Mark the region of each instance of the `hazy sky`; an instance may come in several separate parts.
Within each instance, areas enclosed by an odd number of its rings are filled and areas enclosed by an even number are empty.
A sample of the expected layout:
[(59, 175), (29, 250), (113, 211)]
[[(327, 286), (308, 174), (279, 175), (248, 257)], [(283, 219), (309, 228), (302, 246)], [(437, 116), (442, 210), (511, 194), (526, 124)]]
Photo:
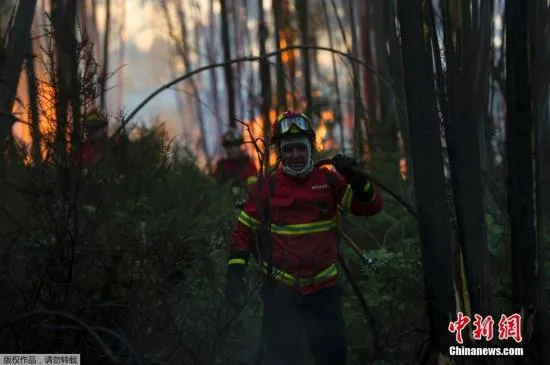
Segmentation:
[[(122, 15), (122, 1), (126, 1), (125, 28), (123, 35), (126, 39), (124, 47), (124, 58), (122, 68), (118, 72), (123, 74), (123, 108), (128, 111), (133, 110), (137, 104), (158, 87), (171, 79), (169, 63), (171, 49), (168, 36), (165, 32), (164, 20), (159, 11), (149, 2), (145, 2), (141, 0), (112, 0), (110, 55), (110, 72), (116, 71), (119, 66), (119, 57)], [(137, 120), (149, 120), (151, 116), (156, 115), (169, 119), (171, 132), (179, 133), (177, 121), (178, 116), (177, 109), (173, 92), (167, 91), (152, 100), (137, 116)], [(111, 89), (108, 94), (111, 113), (118, 113), (118, 96), (119, 74), (115, 74), (110, 81)], [(102, 4), (98, 4), (98, 27), (102, 34), (105, 27), (105, 8)]]
[[(142, 100), (159, 86), (174, 78), (170, 66), (170, 56), (173, 49), (163, 13), (159, 8), (154, 6), (152, 1), (134, 0), (112, 1), (112, 32), (110, 48), (110, 67), (113, 71), (119, 63), (120, 27), (122, 20), (122, 8), (125, 1), (126, 7), (124, 35), (126, 39), (123, 74), (123, 104), (126, 110), (132, 110)], [(182, 133), (182, 124), (174, 91), (167, 90), (151, 101), (137, 116), (137, 120), (150, 120), (152, 116), (159, 116), (165, 120), (170, 131), (174, 136)], [(216, 122), (211, 111), (214, 107), (208, 98), (209, 80), (205, 78), (200, 97), (204, 105), (204, 117), (207, 122), (207, 130), (212, 131)], [(191, 140), (197, 139), (198, 130), (195, 121), (195, 107), (189, 103), (184, 104), (187, 119), (185, 133), (192, 135)], [(200, 17), (204, 24), (208, 24), (209, 2), (199, 0), (200, 9), (186, 9), (186, 16)], [(105, 26), (105, 7), (102, 0), (98, 7), (99, 28), (102, 33)], [(114, 89), (108, 94), (112, 113), (118, 108), (118, 92)], [(208, 133), (211, 152), (217, 141), (216, 133)], [(220, 90), (221, 111), (225, 113), (225, 104), (223, 100), (225, 92)], [(180, 63), (175, 65), (177, 75), (184, 73), (184, 67)], [(219, 86), (224, 83), (222, 69), (218, 69)], [(115, 87), (119, 84), (118, 76), (114, 76), (110, 84)], [(257, 33), (253, 22), (249, 22), (248, 26), (253, 34)], [(190, 56), (192, 63), (198, 59), (196, 52), (192, 52)], [(216, 0), (214, 4), (214, 12), (219, 13), (219, 4)], [(269, 8), (271, 0), (264, 0), (264, 8)], [(221, 58), (221, 48), (217, 47), (217, 52)], [(209, 77), (209, 73), (202, 73), (201, 77)], [(185, 88), (185, 84), (177, 84), (178, 88)], [(200, 66), (204, 65), (206, 61), (202, 58)], [(193, 36), (194, 30), (190, 28), (189, 33)], [(192, 68), (198, 68), (196, 62)], [(243, 55), (249, 51), (242, 50)], [(249, 11), (256, 12), (252, 7)]]

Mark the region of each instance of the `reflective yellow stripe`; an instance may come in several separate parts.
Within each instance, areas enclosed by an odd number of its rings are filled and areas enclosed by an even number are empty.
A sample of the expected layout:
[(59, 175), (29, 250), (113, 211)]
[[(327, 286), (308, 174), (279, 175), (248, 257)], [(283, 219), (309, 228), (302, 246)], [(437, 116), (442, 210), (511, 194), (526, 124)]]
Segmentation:
[(363, 188), (363, 191), (367, 192), (371, 187), (371, 185), (369, 181), (367, 179), (367, 181)]
[(228, 265), (239, 264), (246, 264), (246, 260), (241, 258), (233, 258), (228, 260)]
[(251, 176), (246, 179), (246, 184), (251, 184), (255, 183), (258, 180), (256, 176)]
[[(329, 231), (336, 227), (336, 222), (333, 220), (321, 221), (301, 224), (281, 225), (271, 224), (271, 232), (280, 235), (301, 235), (322, 232)], [(237, 220), (247, 227), (253, 229), (258, 229), (261, 223), (247, 214), (247, 213), (242, 210)]]
[(260, 224), (261, 223), (257, 220), (253, 218), (243, 211), (242, 210), (238, 218), (238, 221), (244, 225), (249, 228), (255, 229), (259, 228)]
[(335, 220), (326, 220), (322, 221), (300, 224), (294, 224), (281, 226), (273, 224), (271, 226), (271, 232), (282, 235), (299, 235), (329, 231), (336, 227)]
[[(307, 278), (298, 278), (288, 273), (282, 271), (278, 269), (274, 268), (273, 269), (274, 278), (288, 284), (292, 286), (296, 285), (300, 286), (304, 286), (312, 284), (316, 282), (328, 279), (333, 277), (338, 274), (338, 270), (336, 265), (332, 264), (327, 268), (322, 271), (313, 277)], [(268, 263), (264, 261), (263, 264), (263, 273), (267, 274)]]
[[(364, 187), (364, 191), (366, 192), (373, 188), (372, 187), (369, 181), (367, 181)], [(371, 200), (367, 202), (367, 204), (373, 202), (376, 197), (376, 193), (374, 190), (373, 193)]]
[(345, 192), (343, 197), (341, 201), (341, 205), (344, 210), (347, 211), (351, 210), (351, 206), (353, 194), (352, 190), (350, 185), (348, 185)]

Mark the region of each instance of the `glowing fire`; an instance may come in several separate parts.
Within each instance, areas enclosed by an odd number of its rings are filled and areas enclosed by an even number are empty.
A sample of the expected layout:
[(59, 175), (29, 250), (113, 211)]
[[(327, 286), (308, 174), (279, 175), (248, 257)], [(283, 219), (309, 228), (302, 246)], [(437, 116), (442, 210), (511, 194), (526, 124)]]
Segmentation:
[[(260, 169), (261, 161), (257, 149), (258, 148), (263, 154), (267, 147), (258, 139), (260, 138), (264, 139), (264, 120), (262, 116), (260, 116), (250, 121), (245, 121), (247, 126), (242, 125), (242, 132), (244, 139), (246, 152), (251, 156), (257, 168)], [(269, 168), (273, 167), (277, 161), (277, 156), (274, 150), (269, 150)], [(270, 128), (276, 120), (277, 113), (274, 109), (270, 109), (269, 114)]]
[(316, 130), (316, 148), (318, 151), (322, 151), (326, 148), (332, 148), (333, 146), (332, 136), (329, 135), (329, 129), (327, 123), (334, 121), (334, 112), (331, 110), (325, 110), (321, 112), (321, 117), (318, 126)]
[[(37, 91), (38, 97), (37, 103), (39, 120), (39, 130), (41, 138), (40, 148), (42, 158), (46, 159), (53, 141), (55, 133), (55, 106), (54, 108), (55, 92), (53, 86), (40, 82)], [(28, 146), (32, 145), (32, 119), (30, 113), (22, 112), (23, 107), (15, 103), (13, 110), (13, 114), (18, 116), (20, 121), (14, 125), (14, 136)], [(25, 105), (29, 104), (27, 90), (25, 83), (24, 77), (21, 77), (19, 88), (24, 90), (20, 94), (20, 98)], [(30, 164), (33, 160), (29, 153), (25, 158), (25, 163)]]
[(316, 132), (316, 148), (319, 152), (324, 150), (324, 139), (327, 134), (328, 130), (325, 124), (320, 124), (317, 129)]
[(400, 160), (399, 165), (400, 169), (400, 173), (403, 180), (407, 180), (407, 163), (405, 158), (403, 156)]
[(405, 148), (404, 144), (403, 137), (400, 131), (398, 131), (397, 135), (398, 141), (398, 145), (401, 156), (399, 163), (399, 168), (400, 174), (403, 180), (407, 180), (407, 173), (408, 171), (407, 166), (407, 162), (405, 156)]
[[(290, 59), (290, 55), (288, 51), (287, 52), (283, 52), (281, 55), (281, 59), (283, 63), (288, 63)], [(282, 36), (279, 43), (281, 49), (285, 48), (287, 47), (287, 43), (285, 39)], [(281, 35), (285, 34), (283, 33), (285, 32), (281, 32)]]

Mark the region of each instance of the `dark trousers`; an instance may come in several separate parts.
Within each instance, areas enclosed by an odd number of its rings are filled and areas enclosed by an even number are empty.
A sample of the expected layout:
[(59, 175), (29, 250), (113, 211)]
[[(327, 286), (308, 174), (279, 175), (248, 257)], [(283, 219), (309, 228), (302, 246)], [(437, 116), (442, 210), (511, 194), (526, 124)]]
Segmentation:
[(262, 293), (264, 305), (263, 321), (266, 351), (266, 365), (296, 365), (300, 364), (302, 337), (304, 330), (307, 336), (310, 348), (317, 365), (345, 365), (347, 358), (347, 341), (341, 303), (341, 288), (338, 284), (305, 296), (281, 285), (265, 286)]

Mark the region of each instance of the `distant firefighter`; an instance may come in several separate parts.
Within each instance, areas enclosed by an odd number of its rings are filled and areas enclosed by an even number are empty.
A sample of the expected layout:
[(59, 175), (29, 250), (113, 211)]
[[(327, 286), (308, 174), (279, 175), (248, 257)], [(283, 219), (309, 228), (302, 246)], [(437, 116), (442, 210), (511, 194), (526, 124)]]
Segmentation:
[[(75, 162), (82, 158), (83, 166), (87, 167), (97, 164), (107, 152), (110, 150), (113, 155), (112, 157), (122, 157), (121, 142), (123, 138), (119, 135), (111, 142), (109, 142), (108, 129), (108, 117), (103, 113), (94, 108), (88, 115), (85, 120), (85, 137), (81, 149), (81, 154), (75, 154)], [(109, 149), (109, 143), (113, 145)]]
[(216, 179), (221, 183), (226, 183), (230, 182), (233, 186), (233, 193), (235, 197), (242, 192), (242, 188), (251, 185), (257, 180), (258, 171), (252, 159), (246, 154), (242, 148), (244, 141), (242, 135), (237, 131), (232, 129), (223, 134), (221, 143), (224, 148), (227, 156), (219, 160), (216, 166), (215, 175)]

